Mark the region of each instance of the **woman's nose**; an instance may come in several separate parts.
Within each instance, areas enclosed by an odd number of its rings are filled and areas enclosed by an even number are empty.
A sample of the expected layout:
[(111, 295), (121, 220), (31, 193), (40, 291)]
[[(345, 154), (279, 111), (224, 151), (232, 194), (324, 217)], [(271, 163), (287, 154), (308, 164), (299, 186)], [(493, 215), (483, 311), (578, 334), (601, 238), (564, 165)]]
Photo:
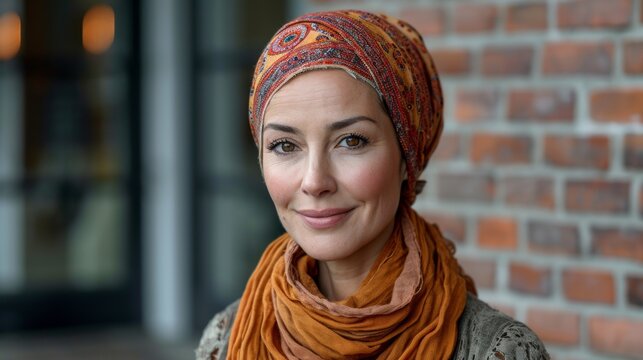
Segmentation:
[(331, 170), (331, 165), (329, 159), (323, 155), (308, 156), (309, 157), (301, 185), (302, 191), (306, 194), (311, 196), (318, 197), (335, 192), (337, 184)]

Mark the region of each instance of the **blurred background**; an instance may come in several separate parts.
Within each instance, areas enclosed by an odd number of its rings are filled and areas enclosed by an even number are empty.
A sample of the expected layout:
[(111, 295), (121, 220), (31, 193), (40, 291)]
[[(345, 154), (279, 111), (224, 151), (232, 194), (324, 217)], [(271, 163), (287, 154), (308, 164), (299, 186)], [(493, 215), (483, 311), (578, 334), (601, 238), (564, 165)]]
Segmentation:
[(438, 65), (444, 89), (446, 125), (441, 144), (425, 175), (428, 185), (414, 207), (457, 243), (460, 262), (475, 277), (482, 299), (531, 326), (542, 338), (555, 359), (643, 359), (643, 0), (418, 0), (392, 1), (275, 0), (133, 0), (0, 0), (0, 359), (191, 359), (201, 331), (213, 314), (238, 297), (266, 244), (283, 231), (263, 185), (247, 123), (247, 97), (253, 66), (268, 38), (288, 19), (308, 11), (350, 7), (381, 11), (408, 20), (421, 32)]

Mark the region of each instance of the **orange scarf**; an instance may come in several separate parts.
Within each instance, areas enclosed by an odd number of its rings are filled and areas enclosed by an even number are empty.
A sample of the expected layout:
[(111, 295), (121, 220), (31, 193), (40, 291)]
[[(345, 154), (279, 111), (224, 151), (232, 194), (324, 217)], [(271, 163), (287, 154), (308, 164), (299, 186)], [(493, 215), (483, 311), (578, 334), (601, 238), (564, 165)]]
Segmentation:
[(242, 297), (229, 342), (228, 359), (349, 359), (366, 358), (389, 359), (449, 359), (452, 353), (457, 339), (457, 322), (465, 306), (467, 290), (475, 293), (473, 282), (462, 270), (453, 256), (454, 246), (443, 237), (436, 226), (428, 224), (409, 206), (401, 206), (393, 233), (358, 290), (353, 296), (338, 302), (330, 302), (321, 294), (314, 281), (317, 268), (315, 260), (307, 256), (288, 234), (281, 236), (267, 248), (249, 281)]

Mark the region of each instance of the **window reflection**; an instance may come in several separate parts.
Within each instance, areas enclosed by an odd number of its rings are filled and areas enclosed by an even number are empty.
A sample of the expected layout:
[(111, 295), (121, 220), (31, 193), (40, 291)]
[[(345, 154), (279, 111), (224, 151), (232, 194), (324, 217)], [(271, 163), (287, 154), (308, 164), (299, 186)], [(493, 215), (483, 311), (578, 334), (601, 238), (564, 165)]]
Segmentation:
[(8, 60), (14, 58), (19, 52), (21, 45), (21, 20), (19, 16), (16, 12), (8, 12), (4, 14), (0, 14), (0, 60)]
[[(133, 179), (138, 173), (130, 167), (136, 155), (132, 132), (138, 123), (136, 95), (132, 90), (138, 81), (134, 67), (136, 49), (131, 48), (132, 31), (131, 2), (116, 0), (100, 5), (96, 1), (74, 0), (21, 1), (13, 0), (0, 6), (0, 333), (32, 328), (121, 321), (125, 318), (135, 318), (136, 305), (140, 295), (137, 275), (139, 263), (131, 261), (140, 241), (136, 231), (138, 195)], [(88, 311), (103, 301), (114, 307), (112, 312)], [(57, 320), (46, 320), (54, 306)]]
[(100, 54), (108, 50), (114, 41), (115, 31), (115, 16), (114, 11), (109, 5), (95, 5), (87, 11), (83, 18), (82, 33), (82, 39), (85, 50), (94, 54)]
[[(97, 53), (106, 51), (114, 41), (115, 16), (112, 7), (105, 5), (96, 5), (83, 12), (83, 7), (68, 7), (66, 15), (52, 2), (41, 2), (37, 5), (25, 4), (26, 17), (33, 16), (35, 21), (28, 21), (23, 54), (25, 62), (22, 173), (32, 183), (24, 198), (24, 228), (25, 286), (31, 288), (72, 287), (76, 286), (100, 288), (106, 284), (114, 284), (122, 279), (126, 221), (126, 197), (123, 177), (126, 173), (128, 140), (128, 87), (126, 58), (101, 59), (83, 56), (85, 51)], [(43, 17), (42, 13), (59, 13), (59, 17)], [(61, 21), (73, 21), (67, 26), (61, 26)], [(111, 63), (110, 67), (100, 66), (107, 61)], [(79, 43), (81, 30), (83, 44)], [(56, 43), (56, 47), (47, 47), (52, 43)]]

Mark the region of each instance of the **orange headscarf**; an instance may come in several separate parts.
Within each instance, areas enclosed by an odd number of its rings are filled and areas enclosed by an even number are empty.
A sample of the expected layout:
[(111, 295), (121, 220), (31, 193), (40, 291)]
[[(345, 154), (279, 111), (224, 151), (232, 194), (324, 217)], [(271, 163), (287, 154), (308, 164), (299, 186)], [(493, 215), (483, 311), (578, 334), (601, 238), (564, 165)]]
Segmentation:
[(454, 257), (452, 244), (444, 239), (436, 226), (428, 224), (411, 208), (402, 205), (397, 215), (396, 228), (355, 295), (338, 302), (331, 302), (322, 295), (315, 283), (316, 261), (305, 254), (287, 233), (268, 246), (248, 283), (241, 300), (229, 342), (228, 359), (349, 359), (366, 358), (389, 359), (447, 359), (451, 356), (457, 337), (457, 321), (465, 306), (467, 290), (476, 293), (472, 280), (463, 273)]

